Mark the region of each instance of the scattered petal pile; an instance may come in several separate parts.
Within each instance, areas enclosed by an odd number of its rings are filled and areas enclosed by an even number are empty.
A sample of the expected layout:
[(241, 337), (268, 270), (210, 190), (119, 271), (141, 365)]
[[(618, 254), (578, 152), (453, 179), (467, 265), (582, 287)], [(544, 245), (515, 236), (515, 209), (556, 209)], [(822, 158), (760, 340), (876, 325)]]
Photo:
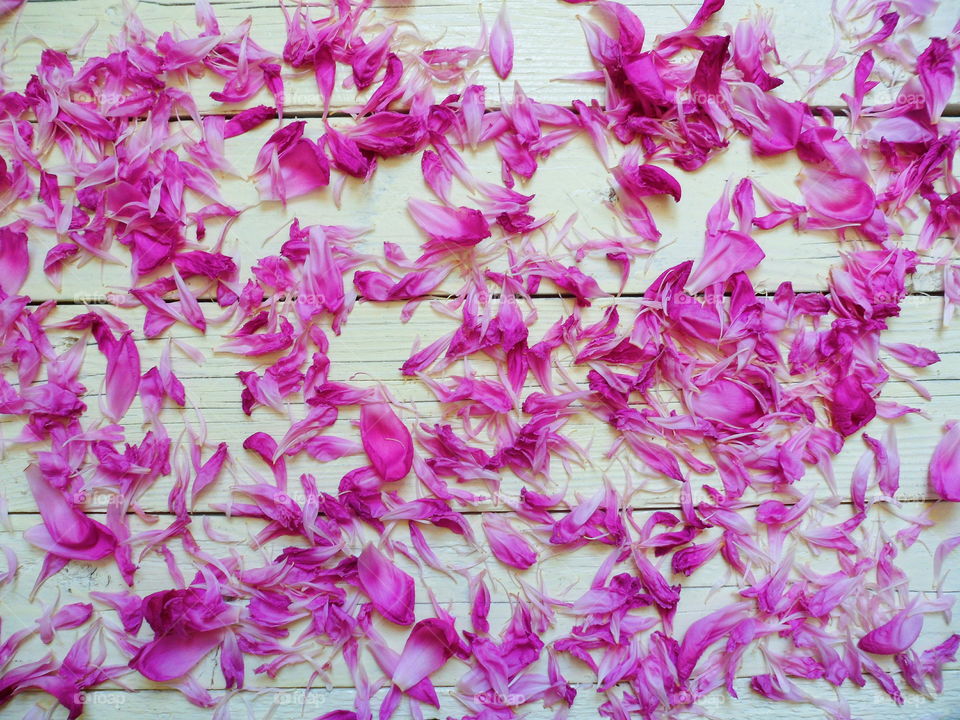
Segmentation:
[[(818, 66), (787, 65), (777, 52), (770, 18), (761, 14), (720, 30), (721, 0), (706, 0), (687, 26), (652, 39), (634, 10), (610, 0), (576, 0), (592, 65), (567, 74), (596, 85), (597, 96), (563, 106), (536, 101), (516, 83), (496, 91), (475, 81), (485, 64), (507, 81), (520, 57), (505, 3), (473, 47), (432, 44), (407, 22), (385, 20), (364, 0), (278, 6), (287, 33), (281, 54), (260, 46), (252, 22), (222, 28), (208, 0), (197, 0), (197, 30), (147, 27), (131, 12), (107, 55), (80, 62), (45, 48), (29, 82), (0, 95), (0, 318), (8, 498), (25, 489), (40, 524), (22, 529), (2, 504), (7, 590), (28, 574), (30, 621), (4, 617), (0, 649), (0, 708), (21, 693), (48, 693), (77, 718), (88, 690), (163, 683), (200, 706), (221, 708), (242, 688), (349, 685), (353, 704), (324, 710), (324, 720), (426, 717), (442, 704), (437, 688), (453, 686), (463, 719), (507, 720), (544, 707), (560, 719), (589, 694), (602, 717), (662, 719), (703, 712), (705, 699), (750, 692), (777, 702), (817, 704), (829, 718), (851, 718), (850, 687), (871, 685), (902, 705), (905, 692), (940, 693), (960, 637), (924, 631), (950, 616), (953, 596), (943, 588), (944, 564), (960, 540), (937, 520), (938, 507), (903, 502), (896, 428), (921, 409), (887, 388), (895, 380), (929, 399), (919, 370), (941, 361), (936, 352), (888, 336), (921, 265), (942, 271), (945, 325), (960, 302), (960, 188), (954, 172), (960, 125), (949, 117), (960, 64), (960, 27), (917, 48), (911, 31), (933, 4), (862, 0), (837, 11), (836, 23), (853, 50)], [(526, 185), (552, 154), (583, 139), (609, 174), (609, 233), (540, 206)], [(333, 224), (308, 201), (325, 196), (347, 208), (406, 159), (418, 160), (423, 187), (398, 186), (421, 237), (415, 258), (373, 229)], [(765, 261), (764, 236), (782, 226), (831, 238), (838, 247), (825, 292), (801, 292), (787, 279), (771, 292), (754, 287), (750, 273)], [(735, 177), (713, 192), (693, 174), (739, 142), (760, 159), (782, 155), (800, 164), (796, 201), (763, 186), (763, 175)], [(665, 242), (656, 218), (692, 194), (711, 196), (703, 239), (680, 238), (689, 259), (666, 269), (639, 293), (625, 293)], [(929, 499), (960, 502), (960, 421), (949, 421), (923, 473)], [(128, 278), (97, 303), (33, 302), (24, 287), (52, 290), (91, 267), (129, 270)], [(852, 68), (843, 107), (831, 109), (781, 97), (783, 75), (809, 73), (811, 90)], [(241, 221), (269, 208), (296, 213), (290, 224), (256, 238), (262, 258), (231, 251)], [(345, 376), (334, 361), (339, 335), (366, 333), (378, 377)], [(75, 603), (60, 603), (56, 584), (73, 566), (119, 576)], [(429, 332), (395, 368), (376, 364), (397, 318)], [(284, 111), (292, 78), (316, 80), (314, 118), (297, 120)], [(200, 364), (219, 358), (231, 369), (230, 397), (210, 394)], [(911, 565), (925, 545), (935, 550), (935, 586), (911, 587)], [(850, 478), (834, 473), (834, 460), (850, 442), (864, 449)], [(226, 413), (229, 437), (219, 437), (197, 405)], [(257, 200), (243, 204), (224, 188), (247, 179)], [(365, 305), (380, 324), (355, 327)], [(0, 3), (11, 24), (23, 3)], [(190, 89), (200, 81), (215, 83), (207, 98)], [(339, 113), (344, 90), (360, 99)], [(405, 400), (412, 386), (430, 402)], [(15, 548), (43, 559), (28, 566)]]

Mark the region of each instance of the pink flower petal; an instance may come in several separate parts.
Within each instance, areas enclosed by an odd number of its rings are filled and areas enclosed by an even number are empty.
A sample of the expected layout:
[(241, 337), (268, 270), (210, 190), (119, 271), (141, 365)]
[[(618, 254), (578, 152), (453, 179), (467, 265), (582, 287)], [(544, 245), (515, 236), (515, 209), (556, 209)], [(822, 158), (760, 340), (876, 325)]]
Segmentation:
[(902, 610), (898, 613), (888, 622), (870, 631), (858, 641), (858, 647), (867, 652), (878, 654), (891, 655), (902, 652), (911, 646), (918, 638), (923, 626), (923, 615)]
[(367, 545), (358, 558), (357, 563), (358, 581), (362, 590), (370, 599), (372, 604), (383, 617), (399, 625), (411, 625), (414, 621), (414, 582), (411, 577), (399, 569), (379, 552), (373, 545)]
[(945, 432), (934, 451), (929, 464), (929, 478), (930, 486), (937, 496), (945, 500), (956, 502), (960, 502), (960, 421), (948, 421), (945, 426)]
[(489, 43), (489, 49), (491, 61), (498, 76), (502, 79), (506, 79), (512, 70), (514, 53), (514, 40), (508, 19), (506, 2), (504, 2), (492, 27)]
[(361, 406), (360, 423), (360, 434), (363, 447), (377, 473), (384, 482), (393, 482), (403, 479), (410, 471), (413, 461), (413, 444), (410, 432), (387, 403), (372, 403)]

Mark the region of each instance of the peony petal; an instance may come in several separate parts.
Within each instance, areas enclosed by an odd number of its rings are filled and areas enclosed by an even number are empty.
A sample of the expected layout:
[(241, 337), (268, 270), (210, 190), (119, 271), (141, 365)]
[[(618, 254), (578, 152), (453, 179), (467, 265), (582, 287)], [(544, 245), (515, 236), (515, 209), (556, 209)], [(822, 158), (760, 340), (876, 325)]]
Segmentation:
[(363, 447), (377, 473), (384, 482), (393, 482), (403, 479), (410, 471), (413, 461), (413, 444), (410, 432), (387, 403), (374, 403), (361, 406), (360, 423), (360, 434)]
[(946, 423), (944, 427), (944, 434), (935, 448), (929, 464), (928, 476), (931, 488), (938, 497), (953, 502), (960, 502), (960, 422), (953, 420)]
[(186, 636), (168, 635), (155, 639), (142, 647), (130, 662), (130, 666), (148, 679), (157, 682), (167, 682), (184, 676), (192, 669), (212, 650), (220, 644), (224, 633), (223, 629), (204, 632), (194, 632)]
[(853, 177), (846, 177), (833, 172), (808, 169), (803, 176), (800, 186), (809, 211), (814, 216), (835, 224), (834, 227), (859, 224), (867, 220), (873, 213), (877, 202), (872, 190), (865, 182)]
[(507, 5), (504, 1), (492, 28), (489, 43), (489, 49), (491, 61), (498, 76), (502, 79), (506, 79), (512, 70), (514, 53), (514, 40), (507, 14)]
[(131, 331), (127, 331), (117, 340), (108, 343), (103, 350), (107, 360), (105, 384), (106, 386), (105, 395), (100, 406), (107, 417), (116, 422), (121, 420), (131, 405), (139, 390), (141, 369), (139, 353)]
[(507, 519), (488, 513), (483, 516), (482, 524), (484, 532), (490, 545), (490, 549), (496, 558), (506, 564), (519, 569), (524, 570), (534, 565), (537, 559), (537, 554), (523, 536), (511, 526)]
[(417, 622), (407, 639), (393, 675), (393, 683), (405, 692), (444, 666), (453, 655), (461, 652), (461, 642), (450, 620), (438, 618), (431, 618)]
[(749, 236), (743, 233), (734, 231), (727, 231), (708, 235), (705, 242), (703, 255), (697, 263), (686, 286), (687, 291), (693, 294), (701, 292), (713, 284), (727, 280), (736, 273), (755, 268), (766, 256), (757, 243)]
[(19, 229), (17, 224), (0, 228), (0, 290), (9, 295), (15, 295), (20, 291), (27, 277), (29, 270), (29, 255), (27, 247), (28, 238), (26, 233)]
[(373, 545), (367, 545), (358, 557), (357, 563), (358, 581), (362, 590), (370, 599), (372, 604), (383, 617), (399, 625), (411, 625), (414, 621), (414, 599), (415, 595), (413, 578), (402, 571), (381, 554)]
[(858, 641), (858, 647), (864, 651), (876, 654), (892, 655), (902, 652), (911, 646), (918, 638), (923, 626), (923, 615), (902, 610), (898, 613), (888, 622), (870, 631)]

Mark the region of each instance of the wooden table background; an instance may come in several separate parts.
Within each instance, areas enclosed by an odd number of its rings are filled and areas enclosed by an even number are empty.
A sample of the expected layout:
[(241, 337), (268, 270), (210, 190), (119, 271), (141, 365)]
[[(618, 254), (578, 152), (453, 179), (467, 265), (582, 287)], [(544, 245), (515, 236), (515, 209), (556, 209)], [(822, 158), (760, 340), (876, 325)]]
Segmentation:
[[(901, 498), (905, 515), (929, 511), (938, 523), (901, 557), (916, 590), (935, 590), (932, 554), (939, 541), (960, 531), (960, 515), (952, 504), (931, 503), (925, 471), (944, 421), (960, 414), (960, 329), (940, 328), (943, 303), (940, 270), (926, 265), (914, 276), (902, 317), (894, 321), (887, 340), (927, 345), (940, 353), (943, 362), (917, 374), (934, 397), (923, 402), (908, 382), (894, 379), (885, 386), (883, 397), (923, 406), (925, 413), (893, 422), (902, 460)], [(235, 253), (243, 270), (280, 247), (288, 220), (372, 228), (361, 246), (376, 252), (389, 240), (414, 254), (422, 238), (405, 211), (408, 195), (426, 197), (418, 156), (383, 162), (369, 185), (348, 180), (339, 209), (326, 191), (290, 202), (285, 210), (272, 204), (246, 211), (228, 232), (226, 251)], [(165, 336), (200, 349), (207, 360), (197, 365), (174, 343), (175, 369), (188, 390), (188, 408), (163, 413), (171, 438), (198, 436), (210, 447), (226, 440), (237, 459), (229, 474), (240, 479), (255, 462), (238, 448), (255, 430), (281, 436), (291, 421), (268, 410), (242, 417), (235, 370), (251, 366), (235, 356), (214, 352), (223, 340), (216, 325), (204, 337), (178, 325)], [(555, 79), (592, 68), (577, 16), (588, 8), (546, 0), (511, 0), (508, 4), (518, 53), (510, 82), (499, 82), (486, 62), (478, 73), (491, 105), (511, 96), (513, 79), (534, 99), (568, 105), (573, 99), (599, 97), (597, 86)], [(698, 173), (679, 176), (685, 195), (678, 205), (650, 203), (664, 236), (661, 250), (635, 270), (623, 295), (625, 304), (663, 269), (700, 254), (705, 216), (729, 177), (749, 177), (791, 199), (800, 199), (794, 182), (800, 165), (792, 155), (765, 159), (751, 157), (748, 143), (740, 140)], [(358, 305), (331, 347), (331, 379), (386, 383), (395, 396), (428, 419), (440, 416), (437, 404), (419, 382), (401, 378), (398, 369), (418, 338), (427, 341), (444, 332), (450, 323), (424, 304), (407, 324), (399, 322), (400, 306)], [(22, 475), (28, 455), (19, 448), (2, 457), (3, 499), (10, 514), (0, 542), (14, 549), (21, 563), (18, 579), (0, 590), (4, 636), (34, 621), (41, 603), (86, 601), (88, 591), (124, 587), (112, 563), (74, 563), (45, 584), (33, 604), (27, 599), (43, 554), (23, 541), (22, 532), (40, 521)], [(42, 47), (70, 50), (78, 68), (85, 58), (106, 53), (108, 37), (119, 30), (124, 8), (111, 0), (30, 0), (17, 19), (0, 23), (0, 41), (6, 41), (7, 89), (20, 89), (35, 67)], [(583, 233), (616, 230), (603, 201), (610, 193), (609, 174), (586, 139), (580, 138), (554, 153), (523, 190), (536, 194), (535, 215), (555, 214), (557, 227), (575, 210)], [(809, 64), (822, 63), (837, 41), (849, 67), (807, 96), (805, 72), (796, 70), (778, 93), (836, 109), (852, 86), (853, 55), (832, 25), (830, 0), (768, 3), (781, 58)], [(305, 690), (311, 671), (305, 664), (283, 670), (275, 680), (253, 673), (249, 663), (246, 690), (232, 694), (227, 705), (235, 717), (312, 718), (353, 704), (349, 673), (335, 666), (326, 686)], [(785, 278), (801, 291), (825, 291), (828, 271), (839, 259), (840, 245), (830, 233), (802, 233), (783, 227), (757, 236), (768, 258), (751, 274), (759, 292), (771, 291)], [(123, 293), (130, 280), (127, 268), (92, 263), (65, 271), (61, 290), (55, 291), (38, 269), (54, 238), (32, 234), (33, 273), (23, 291), (36, 302), (53, 299), (63, 304), (54, 317), (64, 319), (82, 311), (79, 302), (108, 302), (107, 293)], [(376, 2), (378, 17), (405, 20), (445, 46), (476, 44), (482, 14), (490, 24), (500, 4), (458, 0), (423, 2)], [(204, 718), (211, 712), (191, 706), (182, 696), (133, 674), (123, 680), (133, 692), (104, 688), (87, 692), (87, 717), (108, 720), (124, 717)], [(932, 701), (908, 691), (900, 709), (871, 680), (865, 689), (841, 688), (855, 716), (866, 718), (960, 718), (960, 664), (950, 663), (945, 673), (945, 693)], [(211, 550), (272, 558), (289, 538), (255, 550), (248, 541), (262, 524), (225, 517), (212, 506), (229, 501), (232, 478), (224, 477), (198, 504), (196, 519), (236, 539), (229, 547), (208, 541)], [(750, 693), (746, 677), (764, 670), (761, 657), (748, 654), (737, 683), (739, 702), (718, 694), (704, 703), (717, 718), (749, 717), (758, 712), (799, 719), (823, 717), (817, 707), (770, 703)], [(676, 630), (729, 601), (736, 591), (718, 559), (684, 583)], [(279, 53), (286, 37), (282, 12), (264, 0), (224, 0), (213, 4), (224, 31), (251, 17), (256, 42)], [(607, 430), (586, 419), (570, 433), (578, 442), (599, 447), (592, 465), (571, 475), (568, 494), (592, 495), (605, 474), (623, 489), (623, 470), (602, 457)], [(538, 570), (548, 590), (585, 589), (604, 554), (589, 547), (567, 556), (545, 557)], [(438, 535), (430, 537), (441, 559), (453, 565), (485, 564), (504, 595), (521, 589), (515, 576), (477, 549)], [(699, 2), (628, 1), (652, 36), (680, 28), (696, 12)], [(310, 75), (287, 79), (286, 115), (308, 118), (308, 136), (322, 133), (315, 83)], [(174, 23), (194, 29), (192, 2), (157, 0), (134, 5), (145, 26), (159, 32)], [(424, 570), (419, 577), (458, 615), (468, 614), (466, 580)], [(227, 154), (242, 177), (249, 173), (261, 144), (277, 126), (270, 124), (227, 143)], [(587, 669), (570, 662), (564, 672), (580, 691), (570, 717), (593, 718), (605, 697), (592, 692)], [(436, 718), (463, 714), (453, 689), (464, 667), (453, 660), (433, 677), (442, 703)], [(678, 506), (674, 484), (651, 482), (631, 499), (641, 520), (647, 509)], [(948, 33), (960, 14), (957, 2), (947, 2), (913, 32), (921, 49), (926, 37)], [(144, 557), (134, 590), (143, 594), (170, 587), (161, 557)], [(223, 193), (235, 207), (256, 204), (256, 190), (242, 178), (223, 177)], [(759, 9), (748, 0), (731, 0), (706, 30), (715, 31)], [(863, 444), (852, 437), (834, 467), (843, 493)], [(53, 707), (51, 697), (27, 692), (0, 711), (2, 717), (21, 717), (34, 705)], [(488, 148), (467, 159), (479, 178), (497, 181), (500, 166)], [(86, 355), (83, 380), (94, 396), (103, 382), (103, 359), (92, 351)], [(570, 301), (541, 296), (535, 301), (542, 328), (553, 322)], [(165, 515), (169, 483), (159, 482), (142, 501), (147, 511)], [(202, 113), (231, 111), (206, 98), (213, 85), (201, 79), (190, 81)], [(222, 678), (211, 655), (195, 673), (201, 683), (222, 693)], [(585, 266), (606, 291), (617, 294), (619, 281), (607, 263)], [(137, 341), (144, 368), (155, 365), (168, 340)], [(929, 647), (950, 634), (947, 625), (928, 620), (918, 647)], [(136, 404), (123, 423), (130, 442), (142, 438), (141, 411)], [(321, 490), (335, 487), (344, 464), (330, 463), (320, 474)], [(832, 496), (826, 484), (809, 472), (803, 486), (825, 499)], [(113, 310), (139, 332), (142, 310), (118, 308)], [(341, 112), (356, 102), (353, 93), (339, 89), (333, 109)], [(301, 459), (289, 461), (290, 477), (318, 469)], [(47, 650), (36, 641), (21, 650), (20, 658), (37, 659)], [(960, 573), (953, 571), (940, 590), (960, 594)], [(491, 611), (492, 626), (507, 616), (509, 607), (501, 601)], [(14, 437), (20, 425), (9, 419), (0, 424), (3, 437)], [(889, 512), (883, 522), (890, 533), (906, 525)], [(62, 654), (72, 633), (61, 632), (52, 650)], [(818, 696), (832, 697), (829, 687), (803, 685)], [(889, 86), (895, 88), (902, 72), (890, 67)], [(876, 420), (866, 431), (883, 434), (886, 422)], [(873, 97), (880, 101), (894, 96), (881, 86)], [(552, 717), (552, 712), (534, 709), (528, 717)], [(837, 513), (849, 511), (848, 499), (841, 497)], [(207, 317), (217, 317), (220, 308), (208, 303)], [(59, 334), (64, 347), (73, 340), (68, 332)], [(96, 415), (96, 397), (89, 397), (90, 415)], [(946, 113), (955, 118), (959, 106), (954, 101)], [(915, 229), (903, 242), (913, 247)], [(250, 104), (269, 101), (263, 93)], [(485, 509), (503, 512), (503, 503)]]

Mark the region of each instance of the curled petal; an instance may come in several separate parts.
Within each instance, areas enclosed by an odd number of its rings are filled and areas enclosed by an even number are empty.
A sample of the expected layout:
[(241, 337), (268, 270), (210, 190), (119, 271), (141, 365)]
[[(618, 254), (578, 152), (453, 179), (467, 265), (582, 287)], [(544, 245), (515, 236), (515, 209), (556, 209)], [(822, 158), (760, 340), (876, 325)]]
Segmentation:
[(904, 651), (914, 644), (919, 636), (923, 625), (923, 614), (914, 614), (904, 609), (898, 613), (888, 622), (870, 631), (858, 641), (858, 647), (867, 652), (878, 654), (893, 655)]
[(491, 30), (489, 48), (491, 61), (498, 76), (502, 79), (506, 79), (513, 67), (514, 46), (514, 40), (508, 19), (506, 2), (504, 2)]

